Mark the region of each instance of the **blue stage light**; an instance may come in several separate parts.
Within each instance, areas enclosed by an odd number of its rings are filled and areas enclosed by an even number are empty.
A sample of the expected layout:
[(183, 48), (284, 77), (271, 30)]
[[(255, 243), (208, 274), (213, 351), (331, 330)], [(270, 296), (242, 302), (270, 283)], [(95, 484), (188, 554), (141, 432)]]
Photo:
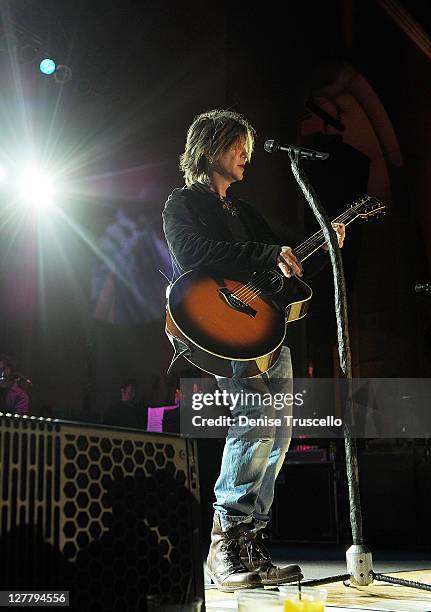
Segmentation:
[(56, 69), (56, 65), (55, 61), (49, 58), (44, 58), (40, 63), (40, 70), (43, 74), (50, 75), (54, 73)]

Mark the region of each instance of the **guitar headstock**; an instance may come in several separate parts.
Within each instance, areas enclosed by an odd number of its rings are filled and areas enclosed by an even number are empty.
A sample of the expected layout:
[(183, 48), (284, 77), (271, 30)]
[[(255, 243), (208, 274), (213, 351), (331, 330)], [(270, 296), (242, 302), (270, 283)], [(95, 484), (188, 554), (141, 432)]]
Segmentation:
[(362, 198), (351, 205), (351, 207), (359, 217), (367, 220), (373, 217), (377, 217), (385, 213), (386, 206), (381, 201), (376, 198), (367, 195)]

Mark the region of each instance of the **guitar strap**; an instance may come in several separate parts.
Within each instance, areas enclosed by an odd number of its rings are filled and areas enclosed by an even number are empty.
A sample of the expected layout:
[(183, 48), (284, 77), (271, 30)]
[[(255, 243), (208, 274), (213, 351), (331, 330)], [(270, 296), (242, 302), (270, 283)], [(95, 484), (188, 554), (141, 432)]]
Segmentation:
[(189, 347), (176, 338), (175, 338), (170, 334), (166, 331), (166, 333), (174, 349), (174, 353), (168, 368), (167, 369), (166, 374), (170, 374), (174, 364), (178, 358), (184, 355), (185, 357), (187, 352), (191, 355)]

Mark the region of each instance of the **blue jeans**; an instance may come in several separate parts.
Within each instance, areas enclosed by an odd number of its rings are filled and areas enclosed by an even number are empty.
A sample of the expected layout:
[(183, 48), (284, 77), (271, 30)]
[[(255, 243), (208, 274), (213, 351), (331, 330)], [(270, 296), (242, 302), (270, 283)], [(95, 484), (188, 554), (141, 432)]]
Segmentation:
[[(269, 403), (268, 398), (279, 398), (283, 395), (292, 393), (292, 368), (289, 348), (283, 346), (279, 359), (266, 373), (258, 377), (245, 379), (217, 377), (218, 386), (223, 391), (242, 395), (243, 399), (237, 403), (230, 415), (236, 420), (229, 429), (222, 458), (221, 470), (214, 489), (216, 500), (213, 506), (219, 515), (223, 531), (240, 522), (250, 522), (254, 520), (256, 528), (263, 528), (269, 520), (269, 513), (273, 501), (275, 480), (283, 464), (291, 439), (291, 427), (284, 417), (292, 414), (292, 406), (284, 403), (281, 410), (279, 401)], [(240, 414), (251, 418), (268, 417), (281, 419), (282, 425), (263, 427), (239, 424)], [(251, 394), (257, 394), (266, 399), (262, 402), (250, 401)]]

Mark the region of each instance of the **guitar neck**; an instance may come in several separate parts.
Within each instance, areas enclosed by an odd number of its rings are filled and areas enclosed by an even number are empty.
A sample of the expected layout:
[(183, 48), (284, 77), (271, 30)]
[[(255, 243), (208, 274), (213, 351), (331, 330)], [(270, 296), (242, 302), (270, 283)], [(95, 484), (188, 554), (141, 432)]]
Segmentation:
[[(326, 242), (322, 230), (319, 230), (298, 246), (294, 251), (297, 257), (301, 262), (305, 260), (316, 251)], [(359, 216), (353, 208), (349, 208), (332, 221), (332, 223), (342, 223), (347, 226)]]

